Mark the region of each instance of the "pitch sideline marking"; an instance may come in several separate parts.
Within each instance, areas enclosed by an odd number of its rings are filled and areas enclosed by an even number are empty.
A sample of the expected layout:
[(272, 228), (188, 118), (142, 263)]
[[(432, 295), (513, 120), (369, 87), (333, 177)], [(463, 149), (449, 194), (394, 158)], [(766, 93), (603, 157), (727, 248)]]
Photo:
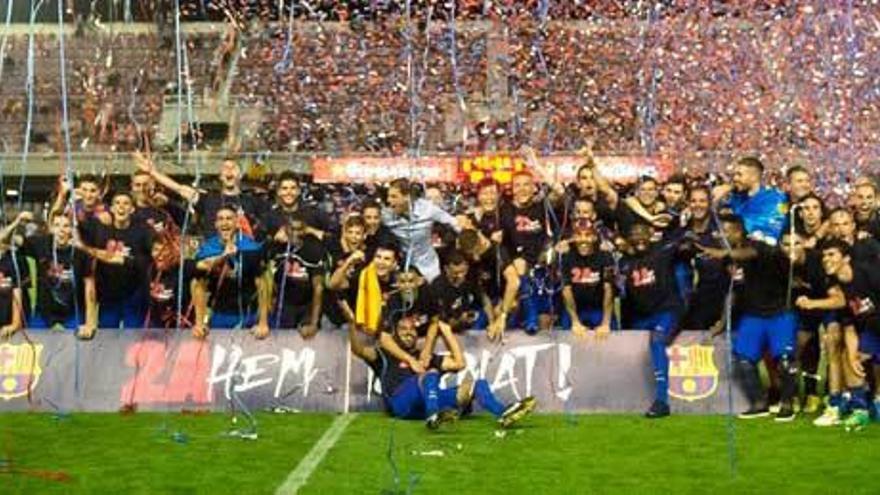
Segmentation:
[(356, 417), (357, 413), (352, 414), (345, 414), (338, 416), (318, 441), (288, 476), (282, 485), (276, 490), (275, 494), (279, 495), (296, 494), (301, 487), (306, 483), (311, 475), (321, 462), (327, 453), (337, 442), (347, 427)]

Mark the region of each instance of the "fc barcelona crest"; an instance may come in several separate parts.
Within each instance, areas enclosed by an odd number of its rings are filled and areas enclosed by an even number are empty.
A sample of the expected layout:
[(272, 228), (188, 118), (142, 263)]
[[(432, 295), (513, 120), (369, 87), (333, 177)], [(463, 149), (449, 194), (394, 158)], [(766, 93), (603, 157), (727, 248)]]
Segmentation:
[(0, 398), (6, 401), (26, 395), (36, 387), (42, 370), (39, 365), (41, 352), (44, 346), (37, 344), (22, 344), (14, 345), (8, 344), (0, 344)]
[(706, 398), (712, 395), (717, 388), (719, 373), (714, 360), (714, 346), (708, 345), (698, 345), (674, 345), (669, 347), (668, 352), (670, 361), (669, 376), (669, 392), (670, 396), (690, 402)]

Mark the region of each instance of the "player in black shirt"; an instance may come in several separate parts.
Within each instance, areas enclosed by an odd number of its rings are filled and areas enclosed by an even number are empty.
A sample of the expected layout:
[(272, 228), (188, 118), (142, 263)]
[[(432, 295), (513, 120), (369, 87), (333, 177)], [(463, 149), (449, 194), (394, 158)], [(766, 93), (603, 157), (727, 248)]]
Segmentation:
[(25, 300), (23, 293), (23, 288), (28, 282), (27, 278), (28, 268), (23, 257), (19, 256), (17, 252), (11, 249), (11, 245), (5, 240), (0, 240), (0, 338), (5, 338), (12, 335), (27, 324)]
[(625, 281), (622, 307), (625, 328), (650, 330), (651, 334), (649, 347), (656, 384), (654, 402), (645, 414), (649, 419), (669, 416), (668, 391), (669, 360), (665, 349), (673, 339), (681, 304), (678, 298), (673, 266), (679, 250), (679, 241), (651, 245), (652, 232), (650, 226), (636, 222), (629, 231), (627, 253), (620, 261), (620, 272)]
[(617, 223), (621, 232), (630, 232), (630, 228), (636, 223), (654, 227), (653, 240), (657, 241), (665, 229), (673, 225), (673, 216), (667, 211), (666, 206), (659, 198), (659, 186), (657, 180), (651, 177), (642, 177), (636, 187), (635, 194), (624, 199), (618, 209)]
[[(880, 362), (880, 286), (880, 279), (874, 266), (854, 264), (849, 246), (845, 241), (833, 240), (822, 245), (822, 265), (826, 273), (838, 283), (843, 296), (835, 298), (833, 293), (826, 301), (799, 300), (799, 306), (822, 307), (830, 309), (846, 306), (842, 317), (844, 329), (845, 352), (840, 354), (845, 384), (850, 390), (850, 407), (853, 413), (844, 423), (848, 429), (861, 429), (869, 422), (867, 389), (865, 380), (866, 372), (863, 362), (868, 361), (876, 372)], [(837, 408), (839, 417), (841, 407), (832, 404), (831, 407)], [(843, 405), (838, 396), (838, 404)], [(829, 424), (837, 424), (834, 420)]]
[(316, 208), (302, 203), (301, 196), (301, 186), (296, 174), (290, 171), (284, 171), (278, 176), (276, 191), (276, 202), (268, 213), (266, 220), (267, 237), (284, 242), (283, 234), (295, 214), (305, 223), (306, 227), (305, 233), (314, 237), (319, 240), (324, 240), (327, 235), (331, 233), (332, 224), (329, 218), (322, 212)]
[[(108, 209), (103, 202), (103, 189), (100, 179), (94, 175), (85, 175), (78, 178), (74, 195), (74, 212), (76, 220), (75, 224), (83, 237), (88, 238), (94, 225), (100, 224), (109, 225), (112, 219)], [(66, 212), (70, 213), (67, 208), (70, 204), (68, 196), (71, 192), (71, 188), (66, 178), (62, 176), (59, 180), (59, 192), (50, 208), (48, 217), (53, 218)]]
[(151, 242), (152, 230), (148, 227), (131, 222), (131, 218), (134, 208), (131, 196), (124, 192), (119, 192), (112, 197), (111, 212), (113, 219), (111, 226), (98, 225), (89, 246), (82, 246), (85, 251), (97, 259), (94, 272), (99, 308), (98, 318), (100, 328), (144, 328), (148, 301), (148, 289), (149, 285), (147, 272), (151, 257)]
[(510, 258), (505, 247), (491, 241), (474, 229), (464, 229), (457, 240), (457, 247), (470, 262), (471, 270), (475, 273), (477, 285), (481, 293), (481, 298), (487, 298), (496, 307), (491, 311), (484, 311), (476, 323), (476, 328), (487, 328), (487, 335), (490, 340), (501, 338), (508, 322), (508, 317), (516, 309), (521, 277), (524, 273), (520, 273)]
[[(817, 412), (822, 403), (817, 393), (818, 384), (816, 379), (821, 353), (819, 343), (820, 336), (819, 329), (824, 325), (827, 335), (839, 331), (837, 316), (834, 311), (804, 308), (797, 306), (798, 329), (797, 334), (797, 358), (800, 368), (804, 370), (804, 391), (805, 397), (801, 409), (804, 413), (811, 414)], [(790, 283), (791, 301), (797, 301), (801, 296), (813, 299), (820, 299), (825, 297), (829, 288), (829, 281), (821, 265), (821, 250), (807, 248), (803, 235), (786, 233), (782, 237), (780, 245), (785, 255), (790, 257), (792, 263), (791, 272), (792, 277)], [(829, 376), (829, 388), (832, 388), (832, 380)]]
[(761, 388), (757, 365), (767, 351), (776, 363), (781, 382), (781, 406), (775, 421), (790, 421), (794, 419), (793, 399), (796, 392), (798, 370), (796, 360), (796, 316), (789, 308), (787, 281), (790, 261), (781, 249), (761, 242), (746, 239), (742, 217), (730, 215), (721, 218), (721, 227), (731, 250), (696, 245), (703, 253), (717, 259), (729, 259), (734, 262), (734, 280), (738, 282), (735, 294), (735, 304), (738, 315), (734, 330), (736, 334), (733, 351), (736, 357), (739, 376), (749, 403), (749, 409), (739, 415), (744, 419), (768, 416), (769, 411)]
[[(430, 287), (414, 265), (403, 269), (396, 274), (395, 290), (391, 291), (382, 309), (383, 329), (395, 328), (399, 319), (406, 318), (412, 321), (419, 336), (425, 338), (424, 352), (421, 357), (422, 366), (427, 366), (433, 344), (438, 334), (438, 328), (440, 321), (436, 301), (430, 292)], [(400, 356), (401, 349), (397, 348), (394, 340), (382, 338), (380, 342), (385, 350)]]
[(365, 228), (365, 256), (368, 260), (373, 259), (377, 248), (382, 245), (386, 245), (392, 243), (397, 243), (394, 235), (382, 222), (382, 208), (380, 204), (374, 200), (370, 199), (362, 203), (361, 212)]
[(241, 168), (235, 160), (227, 159), (222, 162), (218, 176), (221, 186), (219, 192), (205, 192), (177, 182), (170, 177), (160, 172), (148, 158), (136, 152), (134, 158), (139, 169), (150, 174), (159, 184), (177, 194), (189, 204), (194, 205), (200, 224), (201, 234), (207, 237), (217, 234), (213, 222), (222, 208), (232, 208), (237, 214), (240, 227), (245, 235), (258, 238), (266, 234), (264, 215), (267, 207), (260, 198), (242, 191), (240, 186), (241, 180)]
[(326, 261), (329, 277), (327, 283), (328, 290), (324, 292), (324, 313), (333, 325), (340, 326), (346, 322), (345, 316), (339, 306), (339, 300), (345, 300), (350, 308), (354, 308), (357, 288), (356, 269), (363, 264), (366, 258), (365, 229), (363, 218), (360, 214), (353, 214), (344, 221), (341, 236), (337, 238), (330, 238), (327, 243), (327, 254)]
[(207, 239), (200, 247), (195, 257), (199, 271), (207, 272), (199, 287), (208, 295), (195, 301), (197, 325), (207, 321), (207, 309), (211, 309), (209, 328), (251, 328), (256, 338), (265, 338), (269, 333), (269, 320), (270, 300), (269, 287), (263, 279), (264, 271), (264, 255), (262, 246), (240, 231), (236, 211), (229, 206), (218, 210), (215, 226), (217, 235)]
[[(684, 329), (703, 330), (713, 328), (719, 332), (724, 309), (725, 297), (728, 293), (730, 280), (727, 268), (723, 261), (692, 249), (694, 243), (714, 248), (721, 248), (723, 245), (718, 227), (710, 213), (711, 193), (706, 187), (695, 187), (688, 192), (688, 213), (687, 236), (691, 242), (684, 243), (685, 255), (695, 276), (686, 281), (679, 279), (679, 283), (686, 283), (690, 285), (690, 289), (682, 291), (688, 295), (685, 312), (680, 326)], [(695, 277), (696, 283), (692, 282)]]
[(36, 265), (37, 287), (36, 306), (33, 314), (28, 320), (28, 327), (33, 328), (50, 328), (59, 325), (66, 329), (77, 330), (80, 337), (90, 339), (98, 325), (95, 283), (92, 273), (92, 263), (87, 255), (74, 247), (72, 220), (69, 215), (57, 215), (50, 219), (51, 235), (38, 235), (24, 238), (20, 251), (22, 255), (33, 259)]
[(455, 249), (449, 253), (444, 261), (443, 272), (430, 286), (430, 294), (434, 299), (439, 319), (449, 325), (455, 333), (475, 328), (482, 310), (486, 315), (493, 311), (491, 299), (478, 289), (476, 277), (470, 267), (470, 263), (463, 253)]
[(571, 329), (576, 337), (585, 337), (588, 327), (595, 330), (597, 339), (605, 339), (612, 328), (612, 316), (614, 297), (613, 287), (614, 281), (614, 261), (610, 254), (598, 250), (598, 237), (594, 229), (588, 228), (577, 229), (572, 239), (573, 247), (563, 256), (562, 267), (563, 288), (562, 295), (566, 311), (563, 315), (562, 328)]
[(166, 229), (176, 229), (185, 220), (185, 213), (184, 209), (173, 203), (162, 194), (157, 194), (155, 181), (148, 172), (137, 170), (132, 174), (131, 185), (131, 193), (135, 209), (131, 216), (133, 222), (150, 227), (158, 234), (164, 233)]
[[(500, 188), (498, 183), (493, 179), (487, 178), (480, 181), (476, 187), (477, 203), (473, 210), (469, 215), (473, 228), (476, 228), (481, 234), (487, 238), (491, 238), (494, 234), (501, 231), (500, 218)], [(500, 238), (495, 240), (500, 243)]]
[[(485, 379), (473, 380), (468, 378), (459, 386), (448, 387), (442, 390), (438, 386), (442, 374), (461, 370), (466, 364), (458, 341), (447, 326), (443, 325), (439, 332), (450, 354), (441, 358), (429, 351), (430, 358), (427, 370), (420, 370), (416, 355), (425, 353), (418, 349), (418, 337), (413, 319), (403, 318), (398, 320), (392, 337), (399, 347), (405, 350), (407, 358), (401, 359), (386, 351), (382, 346), (365, 344), (353, 320), (349, 330), (352, 352), (370, 366), (381, 385), (385, 408), (391, 416), (401, 419), (424, 419), (429, 429), (435, 429), (445, 422), (453, 421), (459, 414), (465, 414), (471, 411), (474, 400), (494, 415), (502, 427), (509, 427), (529, 414), (536, 406), (535, 398), (529, 397), (505, 407), (494, 395)], [(384, 331), (381, 335), (390, 335)]]
[(179, 238), (166, 230), (161, 234), (156, 234), (153, 240), (151, 252), (151, 262), (148, 268), (149, 292), (149, 304), (147, 314), (147, 327), (158, 329), (191, 328), (194, 337), (202, 338), (207, 334), (204, 325), (195, 325), (195, 311), (193, 298), (204, 297), (199, 291), (196, 281), (198, 274), (195, 261), (191, 259), (181, 259)]
[(875, 184), (870, 181), (866, 181), (857, 185), (854, 191), (855, 207), (855, 213), (854, 218), (859, 229), (868, 233), (874, 239), (880, 241), (880, 216), (877, 211), (877, 189)]
[(549, 294), (543, 293), (535, 277), (525, 275), (535, 273), (535, 269), (539, 263), (548, 261), (543, 255), (548, 249), (550, 240), (549, 231), (550, 227), (547, 215), (547, 204), (538, 198), (534, 179), (528, 171), (514, 174), (512, 201), (501, 205), (500, 212), (500, 220), (502, 232), (502, 244), (513, 259), (513, 263), (518, 272), (522, 274), (519, 286), (519, 304), (517, 313), (508, 324), (521, 327), (529, 333), (534, 333), (541, 329), (548, 329), (551, 322), (549, 317), (553, 309)]
[(853, 215), (850, 211), (843, 208), (838, 208), (831, 211), (829, 215), (829, 228), (827, 237), (840, 239), (848, 243), (851, 247), (851, 251), (850, 256), (855, 264), (870, 264), (880, 262), (880, 242), (864, 231), (857, 231), (855, 221)]
[(325, 270), (324, 265), (325, 256), (323, 247), (316, 238), (308, 233), (305, 215), (300, 212), (292, 213), (284, 235), (286, 242), (271, 242), (269, 255), (273, 274), (274, 296), (271, 322), (274, 328), (298, 329), (303, 338), (311, 338), (318, 332), (323, 299)]
[(619, 202), (619, 196), (608, 180), (604, 178), (590, 153), (585, 152), (585, 163), (577, 171), (577, 182), (570, 188), (567, 200), (570, 209), (574, 209), (574, 202), (579, 199), (586, 199), (593, 203), (598, 220), (609, 227), (614, 227), (616, 223), (616, 213)]

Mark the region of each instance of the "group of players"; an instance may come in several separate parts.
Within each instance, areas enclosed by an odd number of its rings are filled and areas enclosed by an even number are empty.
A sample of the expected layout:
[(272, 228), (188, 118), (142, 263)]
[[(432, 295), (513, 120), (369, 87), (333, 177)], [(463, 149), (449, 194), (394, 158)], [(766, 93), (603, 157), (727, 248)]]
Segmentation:
[[(680, 329), (706, 330), (715, 334), (732, 325), (737, 378), (751, 404), (741, 418), (767, 417), (775, 405), (775, 421), (792, 421), (799, 410), (817, 413), (822, 404), (817, 388), (821, 335), (828, 365), (827, 406), (815, 423), (860, 428), (868, 422), (880, 354), (880, 278), (869, 269), (880, 255), (876, 185), (869, 179), (857, 180), (848, 206), (829, 210), (816, 192), (807, 168), (789, 167), (782, 190), (764, 184), (764, 165), (754, 157), (736, 161), (731, 183), (709, 187), (675, 175), (664, 182), (644, 176), (627, 195), (602, 175), (588, 153), (573, 185), (555, 183), (533, 150), (523, 149), (529, 171), (513, 174), (509, 196), (495, 180), (480, 181), (468, 206), (449, 205), (441, 189), (397, 179), (380, 196), (360, 198), (357, 209), (331, 216), (303, 200), (301, 178), (286, 171), (275, 177), (272, 194), (241, 190), (242, 170), (233, 159), (221, 163), (218, 190), (207, 191), (175, 181), (138, 153), (129, 188), (109, 190), (97, 177), (80, 176), (74, 186), (63, 179), (47, 217), (48, 232), (22, 235), (21, 225), (34, 219), (23, 211), (0, 232), (0, 334), (6, 337), (22, 329), (65, 327), (86, 340), (99, 328), (188, 328), (198, 338), (215, 328), (249, 328), (258, 339), (277, 329), (297, 329), (304, 338), (347, 325), (354, 352), (376, 370), (390, 414), (403, 418), (423, 418), (432, 429), (479, 404), (509, 426), (535, 409), (532, 397), (503, 406), (482, 379), (441, 390), (440, 375), (465, 366), (455, 334), (467, 329), (485, 329), (488, 339), (499, 339), (512, 327), (532, 334), (558, 328), (599, 341), (621, 328), (648, 330), (656, 390), (647, 418), (669, 416), (667, 347)], [(36, 302), (29, 302), (30, 271), (26, 257), (35, 262)], [(770, 386), (765, 390), (758, 371), (762, 360), (769, 370)], [(434, 356), (436, 341), (442, 341), (449, 355)], [(804, 400), (797, 398), (803, 376)]]

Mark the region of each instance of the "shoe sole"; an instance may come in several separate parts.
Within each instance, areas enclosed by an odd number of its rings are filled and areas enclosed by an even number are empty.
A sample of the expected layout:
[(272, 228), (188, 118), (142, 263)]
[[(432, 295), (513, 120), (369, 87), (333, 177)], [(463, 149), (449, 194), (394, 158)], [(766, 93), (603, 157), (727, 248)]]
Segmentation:
[(503, 419), (501, 424), (502, 428), (507, 428), (518, 422), (533, 411), (535, 409), (536, 403), (535, 401), (532, 401), (523, 403), (521, 408), (515, 412), (511, 413), (509, 417)]
[(657, 414), (649, 414), (647, 413), (643, 416), (647, 419), (659, 419), (663, 418), (668, 417), (672, 414), (671, 413)]
[(768, 411), (763, 413), (758, 414), (742, 415), (737, 415), (738, 419), (742, 419), (746, 420), (764, 418), (768, 417), (772, 414)]
[(782, 423), (791, 422), (795, 420), (797, 415), (793, 415), (789, 417), (778, 417), (774, 418), (774, 422)]
[(841, 421), (835, 421), (837, 422), (829, 423), (813, 423), (814, 426), (822, 428), (825, 427), (832, 427), (841, 425)]

